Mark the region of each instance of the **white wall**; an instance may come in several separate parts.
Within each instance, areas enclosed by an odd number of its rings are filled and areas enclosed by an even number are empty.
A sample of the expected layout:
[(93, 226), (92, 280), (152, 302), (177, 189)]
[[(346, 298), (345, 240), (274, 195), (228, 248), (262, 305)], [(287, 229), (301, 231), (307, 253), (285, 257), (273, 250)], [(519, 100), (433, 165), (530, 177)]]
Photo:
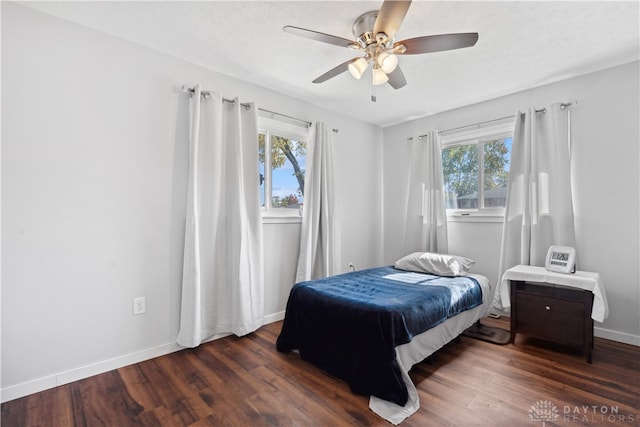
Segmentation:
[[(380, 173), (372, 165), (380, 164), (382, 136), (381, 129), (151, 50), (17, 5), (2, 1), (2, 393), (5, 400), (177, 349), (174, 342), (179, 326), (180, 289), (188, 141), (188, 98), (179, 88), (199, 82), (205, 88), (246, 101), (255, 101), (259, 106), (310, 121), (319, 120), (340, 131), (335, 135), (336, 170), (341, 190), (337, 196), (343, 221), (343, 270), (351, 260), (359, 267), (378, 265), (382, 257)], [(272, 320), (281, 316), (293, 281), (300, 224), (265, 224), (266, 255), (266, 313)], [(146, 295), (147, 310), (145, 315), (132, 316), (132, 298)]]
[[(531, 106), (541, 107), (556, 102), (579, 101), (572, 109), (572, 144), (575, 212), (579, 269), (599, 272), (604, 280), (611, 314), (603, 324), (596, 323), (596, 335), (640, 345), (640, 295), (639, 260), (640, 233), (639, 120), (639, 62), (621, 66), (418, 120), (384, 129), (384, 262), (391, 262), (403, 254), (404, 242), (401, 228), (404, 212), (401, 208), (405, 204), (409, 145), (407, 137), (415, 138), (429, 129), (443, 130), (507, 116)], [(500, 249), (501, 224), (485, 223), (451, 222), (448, 227), (450, 252), (475, 258), (478, 262), (473, 270), (486, 275), (495, 283), (498, 273), (498, 260)]]
[[(445, 129), (513, 114), (516, 109), (559, 101), (580, 101), (573, 114), (578, 246), (582, 269), (600, 271), (607, 286), (611, 315), (597, 333), (640, 343), (638, 260), (639, 233), (638, 120), (638, 63), (632, 64), (381, 130), (381, 129), (116, 38), (51, 17), (13, 3), (1, 2), (2, 18), (2, 260), (1, 383), (2, 401), (173, 350), (178, 327), (187, 157), (188, 98), (179, 87), (199, 82), (206, 88), (302, 119), (324, 121), (340, 131), (335, 135), (342, 239), (342, 267), (352, 261), (359, 269), (391, 262), (404, 253), (402, 238), (409, 149), (405, 139), (433, 128)], [(299, 224), (265, 224), (266, 290), (266, 313), (276, 319), (283, 311), (294, 274)], [(496, 273), (500, 226), (494, 224), (450, 223), (450, 251), (478, 259), (476, 270), (492, 278)], [(143, 295), (147, 298), (147, 314), (134, 317), (131, 312), (132, 298)], [(609, 220), (610, 207), (617, 213)]]

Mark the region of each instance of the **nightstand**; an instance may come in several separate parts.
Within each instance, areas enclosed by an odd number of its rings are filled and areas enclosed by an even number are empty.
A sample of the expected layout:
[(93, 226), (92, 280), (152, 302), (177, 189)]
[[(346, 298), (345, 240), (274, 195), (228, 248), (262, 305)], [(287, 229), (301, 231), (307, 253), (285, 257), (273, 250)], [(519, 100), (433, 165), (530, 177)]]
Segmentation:
[(522, 333), (583, 350), (588, 363), (592, 363), (593, 335), (593, 320), (603, 321), (608, 315), (608, 308), (602, 282), (597, 273), (579, 271), (573, 274), (565, 274), (550, 272), (543, 267), (518, 265), (504, 273), (501, 289), (503, 307), (511, 306), (511, 343), (515, 340), (516, 333)]

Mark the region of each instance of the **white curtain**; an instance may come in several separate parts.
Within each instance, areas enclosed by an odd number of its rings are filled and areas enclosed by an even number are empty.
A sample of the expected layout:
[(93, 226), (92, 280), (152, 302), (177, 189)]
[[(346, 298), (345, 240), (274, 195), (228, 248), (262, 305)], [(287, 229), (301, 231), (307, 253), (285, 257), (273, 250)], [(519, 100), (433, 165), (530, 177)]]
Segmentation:
[(420, 251), (443, 253), (448, 253), (446, 210), (444, 199), (441, 140), (437, 131), (430, 131), (416, 141), (411, 140), (411, 159), (409, 183), (409, 190), (406, 209), (407, 213), (405, 231), (405, 253)]
[(311, 127), (309, 138), (309, 146), (305, 176), (304, 205), (301, 231), (300, 250), (297, 268), (296, 282), (320, 278), (330, 276), (338, 273), (340, 260), (340, 232), (335, 213), (335, 188), (333, 166), (333, 154), (332, 150), (333, 138), (332, 131), (323, 123), (319, 122)]
[[(539, 113), (533, 107), (523, 113), (517, 112), (512, 147), (505, 216), (499, 270), (499, 281), (507, 269), (519, 264), (539, 266), (544, 266), (546, 254), (551, 245), (575, 246), (575, 234), (570, 172), (570, 150), (568, 112), (562, 109), (560, 104), (555, 104)], [(501, 298), (496, 297), (494, 304), (501, 307)]]
[(194, 347), (216, 334), (231, 333), (242, 336), (255, 330), (263, 324), (263, 240), (259, 205), (257, 121), (256, 107), (252, 104), (241, 105), (237, 98), (232, 102), (225, 101), (220, 94), (214, 93), (208, 98), (202, 98), (199, 84), (191, 100), (190, 115), (191, 122), (189, 174), (180, 327), (177, 342), (183, 346)]

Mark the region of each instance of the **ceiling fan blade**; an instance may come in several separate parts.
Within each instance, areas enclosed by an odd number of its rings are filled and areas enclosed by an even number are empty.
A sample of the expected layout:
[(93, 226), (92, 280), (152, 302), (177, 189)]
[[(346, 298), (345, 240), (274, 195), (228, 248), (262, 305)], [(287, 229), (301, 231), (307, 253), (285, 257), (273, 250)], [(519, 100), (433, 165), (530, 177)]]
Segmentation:
[(399, 89), (403, 87), (407, 84), (405, 77), (402, 71), (398, 65), (393, 71), (387, 75), (389, 79), (387, 83), (395, 89)]
[(317, 41), (335, 45), (343, 47), (349, 47), (356, 44), (351, 40), (340, 37), (311, 30), (293, 26), (287, 26), (289, 25), (283, 27), (283, 31), (292, 34)]
[(478, 33), (457, 33), (455, 34), (449, 34), (428, 36), (418, 37), (397, 42), (393, 46), (403, 45), (407, 48), (404, 54), (420, 54), (436, 52), (456, 49), (474, 46), (478, 39)]
[(411, 1), (403, 1), (385, 0), (382, 5), (378, 13), (374, 26), (373, 32), (374, 36), (381, 32), (386, 34), (388, 38), (393, 38), (400, 26), (410, 6)]
[(312, 83), (322, 83), (348, 70), (348, 65), (355, 59), (351, 59), (337, 66), (313, 80)]

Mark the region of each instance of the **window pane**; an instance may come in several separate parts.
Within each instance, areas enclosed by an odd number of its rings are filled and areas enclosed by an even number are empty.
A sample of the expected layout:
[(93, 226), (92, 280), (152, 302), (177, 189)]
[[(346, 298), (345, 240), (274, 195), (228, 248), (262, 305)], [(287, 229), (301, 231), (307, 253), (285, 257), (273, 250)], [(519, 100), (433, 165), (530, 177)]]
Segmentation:
[(306, 142), (273, 135), (271, 136), (272, 195), (272, 208), (291, 208), (298, 209), (300, 204), (304, 202), (304, 185), (306, 162)]
[(265, 154), (266, 150), (265, 143), (265, 134), (259, 132), (258, 138), (259, 148), (258, 146), (259, 154), (259, 184), (260, 204), (261, 208), (265, 206)]
[(510, 138), (488, 141), (484, 142), (484, 208), (502, 207), (506, 207), (506, 201), (507, 185), (509, 170), (510, 154), (512, 139)]
[(447, 208), (469, 209), (478, 207), (478, 152), (476, 144), (449, 147), (442, 150), (442, 159), (445, 193), (445, 202)]

